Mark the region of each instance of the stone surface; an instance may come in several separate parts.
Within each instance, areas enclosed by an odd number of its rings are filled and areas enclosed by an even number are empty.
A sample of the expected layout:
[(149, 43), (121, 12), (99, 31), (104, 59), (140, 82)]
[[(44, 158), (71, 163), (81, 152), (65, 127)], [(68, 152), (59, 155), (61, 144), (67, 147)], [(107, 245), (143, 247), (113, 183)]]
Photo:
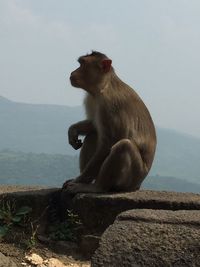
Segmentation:
[(43, 262), (45, 263), (44, 267), (67, 267), (69, 266), (65, 265), (57, 259), (53, 258), (49, 259)]
[[(66, 214), (66, 210), (72, 208), (79, 216), (86, 228), (84, 234), (91, 236), (82, 240), (82, 245), (90, 254), (92, 249), (97, 247), (99, 239), (89, 238), (100, 235), (110, 225), (111, 225), (105, 232), (101, 240), (99, 249), (97, 249), (93, 258), (93, 266), (113, 266), (184, 266), (200, 266), (200, 241), (199, 237), (200, 221), (199, 215), (200, 211), (200, 195), (196, 194), (168, 192), (150, 191), (141, 190), (136, 192), (119, 194), (79, 194), (74, 197), (61, 193), (61, 189), (45, 189), (37, 187), (33, 187), (3, 186), (0, 191), (0, 201), (7, 199), (16, 201), (16, 206), (28, 205), (33, 208), (32, 218), (41, 219), (37, 221), (44, 229), (41, 234), (45, 231), (47, 225), (52, 217)], [(65, 246), (61, 244), (65, 251)], [(111, 224), (115, 221), (114, 225)]]
[(178, 266), (182, 267), (191, 266), (200, 266), (200, 210), (184, 210), (176, 211), (158, 210), (144, 209), (142, 210), (133, 210), (125, 212), (119, 215), (116, 220), (115, 223), (108, 228), (103, 235), (100, 242), (100, 246), (96, 251), (92, 258), (92, 266), (95, 267), (116, 267), (120, 266), (124, 267), (145, 266), (171, 266), (175, 267)]
[(100, 236), (90, 235), (84, 235), (83, 237), (82, 235), (81, 241), (79, 246), (81, 251), (85, 258), (90, 259), (92, 255), (93, 255), (95, 251), (98, 247), (99, 246)]
[(17, 267), (16, 263), (15, 263), (8, 257), (7, 257), (0, 252), (0, 267)]
[(86, 228), (90, 229), (90, 232), (103, 232), (109, 225), (113, 223), (117, 215), (124, 211), (134, 209), (152, 209), (175, 210), (200, 210), (200, 194), (167, 192), (141, 190), (135, 192), (119, 194), (80, 194), (74, 197), (73, 201), (73, 205), (74, 210), (78, 213), (80, 218), (86, 227)]
[(78, 246), (75, 242), (67, 241), (63, 241), (59, 240), (61, 241), (56, 241), (51, 244), (51, 245), (53, 248), (55, 252), (62, 254), (71, 253), (77, 251), (78, 251)]
[[(26, 255), (26, 259), (27, 263), (23, 263), (22, 265), (29, 267), (33, 266), (42, 267), (90, 267), (90, 263), (86, 264), (88, 263), (83, 264), (81, 263), (70, 263), (66, 264), (62, 263), (59, 259), (54, 258), (50, 258), (45, 260), (40, 256), (38, 254), (32, 253), (31, 255), (27, 256)], [(8, 266), (11, 267), (13, 266)], [(0, 266), (1, 267), (1, 264)]]
[(37, 190), (44, 189), (47, 187), (37, 186), (29, 186), (13, 185), (1, 185), (0, 188), (0, 194), (11, 193), (15, 192), (32, 191)]
[(30, 254), (32, 255), (27, 255), (25, 258), (28, 262), (35, 265), (39, 265), (43, 264), (44, 261), (42, 257), (39, 255), (35, 253)]
[(34, 187), (12, 186), (1, 186), (0, 195), (0, 201), (4, 201), (8, 200), (14, 202), (16, 206), (16, 209), (23, 206), (27, 206), (32, 207), (32, 210), (31, 215), (32, 219), (41, 219), (45, 224), (45, 222), (47, 218), (45, 217), (49, 216), (48, 212), (49, 208), (51, 205), (52, 199), (53, 201), (56, 197), (59, 198), (60, 190), (55, 188), (53, 189), (47, 189), (40, 187)]

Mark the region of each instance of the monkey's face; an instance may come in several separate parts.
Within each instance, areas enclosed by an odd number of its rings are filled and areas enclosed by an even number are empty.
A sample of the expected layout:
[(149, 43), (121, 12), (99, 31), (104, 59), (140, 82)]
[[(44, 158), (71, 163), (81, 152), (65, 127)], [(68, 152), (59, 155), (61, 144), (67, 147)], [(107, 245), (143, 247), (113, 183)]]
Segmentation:
[(81, 63), (79, 68), (78, 68), (71, 73), (70, 78), (70, 79), (72, 86), (79, 88), (85, 89), (86, 90), (90, 88), (93, 85), (97, 83), (97, 80), (95, 76), (97, 76), (98, 78), (99, 75), (95, 75), (99, 72), (98, 69), (93, 69), (95, 68), (91, 66), (91, 64), (86, 63), (88, 64)]
[(70, 79), (72, 86), (84, 89), (88, 91), (92, 87), (93, 87), (99, 83), (102, 77), (101, 70), (98, 65), (93, 62), (88, 61), (90, 60), (84, 61), (83, 59), (79, 62), (81, 66), (71, 73)]
[[(100, 60), (93, 57), (88, 56), (79, 58), (78, 62), (80, 63), (80, 67), (73, 71), (70, 76), (70, 80), (73, 87), (81, 88), (89, 92), (94, 93), (96, 92), (94, 92), (103, 79), (105, 75), (108, 71), (106, 70), (105, 72), (105, 60)], [(109, 60), (109, 65), (110, 63), (109, 71), (111, 67), (111, 60)]]

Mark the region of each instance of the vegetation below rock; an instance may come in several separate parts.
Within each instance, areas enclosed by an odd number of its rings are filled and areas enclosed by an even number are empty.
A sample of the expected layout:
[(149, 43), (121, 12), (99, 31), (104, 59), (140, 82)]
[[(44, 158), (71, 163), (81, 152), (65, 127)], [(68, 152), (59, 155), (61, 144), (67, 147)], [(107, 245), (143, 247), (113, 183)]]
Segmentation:
[[(69, 266), (73, 266), (77, 267), (82, 266), (90, 267), (90, 263), (85, 261), (80, 253), (79, 254), (77, 243), (77, 230), (81, 227), (81, 223), (77, 216), (70, 211), (67, 211), (66, 218), (63, 222), (51, 223), (47, 225), (44, 233), (47, 237), (39, 235), (43, 226), (39, 219), (32, 219), (31, 214), (32, 208), (27, 206), (17, 207), (17, 198), (13, 200), (10, 199), (5, 196), (0, 200), (0, 251), (5, 255), (9, 257), (20, 266), (22, 264), (26, 266), (37, 266)], [(63, 240), (63, 244), (59, 242)]]

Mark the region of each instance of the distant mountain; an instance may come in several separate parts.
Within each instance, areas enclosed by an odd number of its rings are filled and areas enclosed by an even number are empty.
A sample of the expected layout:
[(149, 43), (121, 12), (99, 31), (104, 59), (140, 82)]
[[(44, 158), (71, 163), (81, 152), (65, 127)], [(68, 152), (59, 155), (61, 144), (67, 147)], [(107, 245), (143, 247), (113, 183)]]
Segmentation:
[(200, 184), (189, 182), (183, 179), (173, 177), (157, 176), (159, 175), (155, 176), (150, 176), (145, 179), (142, 185), (143, 190), (144, 189), (157, 190), (167, 191), (184, 192), (200, 193)]
[(153, 166), (150, 175), (170, 176), (180, 178), (192, 182), (200, 183), (200, 139), (189, 136), (191, 135), (182, 134), (172, 130), (157, 128), (157, 136), (158, 142), (156, 154)]
[[(40, 153), (60, 154), (77, 155), (78, 152), (73, 150), (68, 144), (67, 135), (67, 128), (73, 123), (84, 118), (83, 107), (72, 107), (53, 105), (40, 105), (19, 103), (13, 102), (0, 96), (0, 150), (7, 149), (16, 151)], [(200, 139), (170, 130), (166, 129), (157, 128), (158, 144), (155, 160), (150, 175), (151, 176), (159, 175), (160, 176), (181, 178), (189, 182), (200, 183)]]
[[(78, 157), (76, 156), (61, 155), (55, 154), (54, 155), (48, 154), (39, 154), (18, 152), (14, 152), (7, 150), (0, 152), (0, 184), (33, 185), (41, 185), (53, 187), (61, 187), (64, 182), (69, 179), (77, 176), (79, 172), (78, 163)], [(142, 185), (143, 189), (160, 190), (171, 191), (200, 193), (200, 184), (191, 183), (184, 180), (171, 177), (154, 176), (152, 177), (147, 177)]]
[(2, 96), (0, 96), (0, 103), (1, 105), (5, 104), (14, 103), (12, 101)]
[(7, 100), (6, 98), (0, 97), (0, 150), (5, 149), (10, 149), (16, 151), (43, 153), (75, 154), (75, 151), (68, 145), (67, 136), (67, 130), (70, 124), (79, 120), (83, 112), (81, 107), (70, 107), (54, 105), (41, 105), (18, 103)]
[(78, 163), (78, 157), (76, 156), (61, 155), (55, 154), (44, 154), (46, 153), (37, 154), (33, 153), (15, 152), (9, 150), (5, 150), (0, 152), (0, 184), (32, 185), (58, 186), (62, 186), (63, 182), (69, 179), (77, 176), (79, 172)]

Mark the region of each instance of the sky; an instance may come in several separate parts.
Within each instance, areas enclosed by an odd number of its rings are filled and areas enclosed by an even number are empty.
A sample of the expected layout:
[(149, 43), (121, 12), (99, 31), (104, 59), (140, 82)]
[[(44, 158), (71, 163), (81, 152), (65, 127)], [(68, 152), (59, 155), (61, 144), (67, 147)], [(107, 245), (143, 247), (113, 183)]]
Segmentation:
[(0, 95), (17, 102), (55, 104), (72, 106), (81, 105), (84, 94), (82, 90), (72, 87), (69, 82), (69, 74), (78, 67), (77, 58), (80, 56), (95, 50), (105, 53), (111, 58), (116, 72), (121, 79), (135, 89), (150, 110), (155, 124), (161, 127), (174, 129), (200, 138), (200, 51), (200, 0), (128, 0), (124, 1), (106, 0), (99, 1), (95, 0), (0, 0)]

